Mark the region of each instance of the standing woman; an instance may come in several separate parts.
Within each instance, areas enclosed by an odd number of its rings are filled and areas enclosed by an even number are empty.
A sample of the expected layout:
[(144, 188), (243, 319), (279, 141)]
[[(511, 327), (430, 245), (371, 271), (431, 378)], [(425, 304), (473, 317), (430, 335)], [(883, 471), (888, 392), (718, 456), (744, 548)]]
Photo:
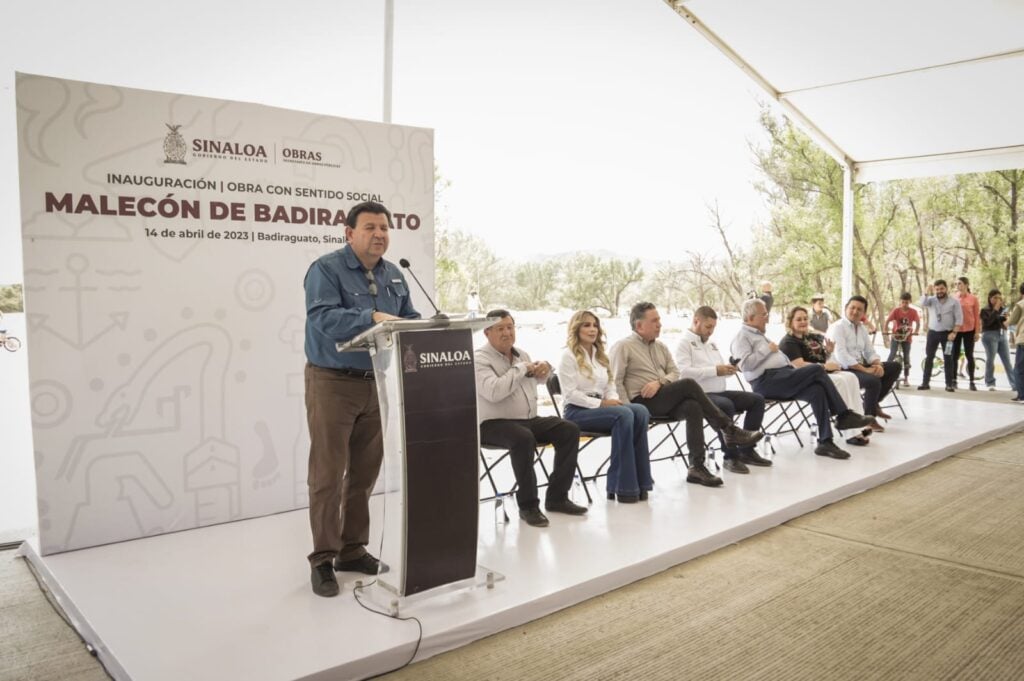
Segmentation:
[(612, 441), (610, 462), (606, 482), (608, 499), (628, 503), (646, 500), (653, 483), (651, 476), (647, 434), (650, 415), (645, 407), (635, 404), (623, 404), (619, 399), (612, 376), (611, 364), (605, 349), (605, 339), (598, 317), (589, 311), (578, 311), (570, 319), (567, 337), (567, 348), (558, 367), (563, 397), (565, 418), (577, 424), (581, 430), (610, 432)]
[(991, 289), (988, 294), (988, 305), (980, 310), (982, 337), (982, 343), (986, 353), (985, 383), (990, 391), (995, 390), (994, 364), (997, 354), (1001, 361), (1012, 389), (1017, 391), (1017, 380), (1011, 365), (1006, 331), (1008, 324), (1008, 313), (1003, 304), (1003, 298), (999, 289)]
[(1013, 306), (1007, 323), (1011, 334), (1011, 343), (1016, 345), (1015, 372), (1017, 384), (1016, 394), (1012, 401), (1024, 403), (1024, 283), (1021, 283), (1019, 288), (1020, 298)]
[(969, 281), (967, 277), (959, 277), (957, 281), (957, 297), (961, 305), (963, 313), (963, 324), (954, 341), (952, 361), (959, 357), (962, 346), (966, 362), (970, 385), (969, 389), (976, 392), (975, 375), (974, 346), (979, 339), (981, 331), (980, 304), (976, 296), (970, 292)]
[[(841, 365), (828, 359), (834, 343), (810, 328), (808, 311), (804, 307), (796, 306), (790, 310), (786, 318), (786, 327), (787, 333), (778, 344), (779, 350), (789, 358), (794, 366), (799, 367), (812, 363), (822, 364), (843, 400), (851, 410), (859, 413), (863, 412), (863, 402), (859, 380), (852, 373), (841, 370)], [(872, 428), (865, 428), (861, 433), (846, 440), (848, 444), (862, 446), (867, 445)]]

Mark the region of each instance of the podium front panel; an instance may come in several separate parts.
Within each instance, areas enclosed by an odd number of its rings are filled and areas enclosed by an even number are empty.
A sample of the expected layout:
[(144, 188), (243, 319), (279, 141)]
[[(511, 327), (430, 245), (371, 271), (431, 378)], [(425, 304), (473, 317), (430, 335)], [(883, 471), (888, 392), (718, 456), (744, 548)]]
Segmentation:
[(478, 519), (478, 467), (479, 445), (472, 332), (468, 329), (404, 331), (399, 333), (395, 356), (402, 382), (405, 447), (405, 569), (403, 594), (408, 595), (474, 576), (476, 571)]

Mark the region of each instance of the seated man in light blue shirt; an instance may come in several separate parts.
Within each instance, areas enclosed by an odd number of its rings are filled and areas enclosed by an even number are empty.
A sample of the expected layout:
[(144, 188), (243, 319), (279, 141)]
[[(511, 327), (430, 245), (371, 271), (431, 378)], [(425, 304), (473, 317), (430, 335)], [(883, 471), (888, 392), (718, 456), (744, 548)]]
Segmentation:
[(777, 345), (766, 338), (765, 331), (768, 315), (764, 302), (756, 298), (745, 301), (742, 308), (743, 324), (732, 342), (731, 354), (739, 360), (739, 367), (755, 392), (768, 399), (799, 400), (809, 403), (815, 416), (818, 428), (818, 443), (814, 450), (816, 455), (845, 460), (851, 455), (834, 443), (830, 420), (832, 415), (837, 415), (836, 426), (842, 430), (860, 428), (874, 424), (875, 418), (854, 413), (844, 402), (821, 364), (808, 364), (798, 368), (793, 366), (788, 357), (779, 350)]
[[(891, 418), (880, 409), (879, 402), (887, 395), (898, 378), (900, 370), (899, 364), (895, 362), (883, 362), (872, 346), (871, 338), (861, 321), (866, 313), (867, 301), (863, 296), (855, 295), (850, 298), (844, 310), (844, 317), (833, 326), (831, 332), (832, 338), (835, 343), (833, 358), (844, 370), (852, 373), (856, 376), (864, 393), (864, 413), (886, 419)], [(884, 430), (877, 424), (872, 427), (877, 431)]]
[[(922, 382), (917, 390), (930, 390), (929, 386), (935, 354), (938, 348), (954, 341), (963, 324), (963, 311), (959, 301), (949, 296), (946, 281), (938, 278), (933, 285), (929, 285), (926, 292), (921, 298), (919, 305), (928, 312), (928, 330), (926, 338), (926, 355)], [(944, 367), (946, 391), (955, 392), (957, 363), (956, 359), (947, 353)]]

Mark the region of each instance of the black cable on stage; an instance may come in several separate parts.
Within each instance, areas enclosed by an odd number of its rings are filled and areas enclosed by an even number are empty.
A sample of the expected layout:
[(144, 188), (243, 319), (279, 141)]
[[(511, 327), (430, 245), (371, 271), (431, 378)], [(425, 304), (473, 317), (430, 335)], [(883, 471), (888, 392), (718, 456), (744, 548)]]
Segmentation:
[(374, 679), (400, 670), (412, 663), (418, 652), (423, 636), (423, 629), (422, 624), (418, 618), (414, 617), (402, 617), (377, 610), (368, 606), (361, 601), (359, 597), (359, 591), (374, 584), (377, 580), (373, 580), (368, 584), (363, 584), (353, 587), (353, 595), (356, 602), (367, 611), (393, 619), (401, 621), (415, 621), (418, 627), (418, 635), (414, 649), (409, 659), (399, 666), (379, 673), (367, 678)]
[[(359, 592), (367, 587), (376, 583), (377, 578), (366, 584), (361, 584), (354, 586), (352, 591), (354, 599), (362, 608), (372, 613), (387, 617), (387, 618), (402, 621), (415, 621), (418, 627), (418, 635), (414, 649), (409, 659), (398, 667), (378, 673), (366, 678), (373, 679), (400, 670), (411, 664), (417, 654), (423, 638), (423, 627), (419, 619), (415, 617), (402, 617), (377, 610), (366, 605), (359, 599)], [(387, 493), (386, 488), (382, 500), (382, 513), (381, 524), (382, 528), (386, 527)], [(385, 489), (387, 485), (387, 456), (385, 455), (382, 464), (382, 471), (385, 482)], [(378, 560), (383, 558), (384, 531), (382, 531), (378, 552)]]

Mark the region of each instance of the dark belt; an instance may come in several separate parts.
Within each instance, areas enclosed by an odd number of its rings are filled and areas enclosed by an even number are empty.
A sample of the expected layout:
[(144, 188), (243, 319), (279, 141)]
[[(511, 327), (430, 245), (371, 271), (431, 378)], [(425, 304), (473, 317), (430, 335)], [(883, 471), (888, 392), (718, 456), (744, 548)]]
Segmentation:
[(375, 380), (375, 376), (374, 371), (370, 370), (368, 371), (344, 368), (337, 368), (336, 371), (340, 374), (369, 381)]

